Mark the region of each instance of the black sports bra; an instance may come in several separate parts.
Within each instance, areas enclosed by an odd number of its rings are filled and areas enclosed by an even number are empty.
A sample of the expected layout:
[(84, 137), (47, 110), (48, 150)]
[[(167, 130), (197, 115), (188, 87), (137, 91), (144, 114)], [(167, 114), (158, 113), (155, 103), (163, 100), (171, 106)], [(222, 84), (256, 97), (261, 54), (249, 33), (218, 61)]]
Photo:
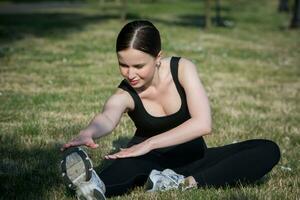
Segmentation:
[(138, 137), (147, 138), (161, 133), (169, 130), (176, 127), (184, 122), (189, 119), (190, 119), (190, 115), (187, 104), (186, 96), (185, 92), (183, 88), (180, 84), (178, 78), (178, 64), (181, 57), (172, 57), (170, 64), (172, 77), (177, 89), (181, 99), (181, 105), (180, 109), (176, 112), (172, 114), (165, 116), (160, 116), (158, 117), (150, 115), (146, 110), (140, 98), (137, 93), (128, 82), (124, 79), (118, 87), (126, 91), (130, 94), (134, 101), (135, 106), (134, 110), (128, 112), (129, 117), (132, 119), (137, 129), (136, 128), (135, 136)]

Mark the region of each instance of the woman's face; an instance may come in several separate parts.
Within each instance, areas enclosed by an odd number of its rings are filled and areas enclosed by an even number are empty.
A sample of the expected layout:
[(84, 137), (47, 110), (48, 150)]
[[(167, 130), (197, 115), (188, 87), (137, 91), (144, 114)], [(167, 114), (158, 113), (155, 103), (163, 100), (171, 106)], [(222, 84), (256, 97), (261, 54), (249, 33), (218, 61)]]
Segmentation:
[(156, 68), (156, 63), (158, 62), (158, 58), (155, 58), (149, 54), (146, 53), (132, 48), (128, 48), (128, 49), (117, 52), (118, 61), (119, 61), (120, 72), (123, 77), (127, 80), (132, 87), (138, 89), (148, 85), (152, 81)]

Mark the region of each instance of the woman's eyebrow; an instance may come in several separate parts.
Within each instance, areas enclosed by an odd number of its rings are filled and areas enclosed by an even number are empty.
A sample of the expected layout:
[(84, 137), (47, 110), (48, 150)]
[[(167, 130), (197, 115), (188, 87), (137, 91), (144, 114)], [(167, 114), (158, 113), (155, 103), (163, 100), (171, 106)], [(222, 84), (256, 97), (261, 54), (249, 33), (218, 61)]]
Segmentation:
[(132, 66), (134, 67), (140, 67), (145, 65), (145, 63), (140, 63), (142, 64), (136, 64)]
[(119, 61), (119, 65), (124, 66), (128, 66), (128, 65)]
[[(145, 63), (140, 63), (142, 64), (137, 64), (131, 65), (134, 67), (140, 67), (145, 65)], [(119, 65), (125, 66), (129, 66), (128, 65), (119, 61)]]

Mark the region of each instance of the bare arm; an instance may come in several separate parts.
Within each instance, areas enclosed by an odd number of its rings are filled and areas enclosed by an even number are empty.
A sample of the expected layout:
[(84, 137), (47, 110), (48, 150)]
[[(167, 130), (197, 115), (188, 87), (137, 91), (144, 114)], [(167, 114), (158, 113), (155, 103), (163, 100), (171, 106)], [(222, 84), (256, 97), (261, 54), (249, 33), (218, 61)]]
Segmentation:
[(94, 117), (90, 123), (85, 129), (81, 131), (77, 137), (65, 144), (63, 146), (62, 150), (74, 146), (85, 145), (89, 147), (94, 148), (98, 147), (98, 145), (94, 143), (94, 139), (104, 136), (110, 133), (118, 124), (122, 115), (126, 110), (131, 108), (134, 104), (132, 99), (129, 96), (129, 94), (121, 90), (119, 90), (107, 100), (103, 107), (102, 112)]
[(183, 58), (180, 60), (179, 71), (179, 78), (180, 82), (184, 89), (186, 94), (187, 102), (191, 118), (175, 128), (163, 133), (150, 138), (148, 140), (152, 149), (162, 148), (179, 144), (189, 141), (201, 136), (209, 134), (211, 131), (211, 113), (208, 99), (203, 86), (200, 80), (197, 72), (196, 67), (193, 63)]
[(103, 109), (101, 113), (95, 116), (86, 129), (82, 130), (93, 137), (92, 138), (96, 139), (105, 135), (111, 132), (118, 124), (120, 120), (122, 115), (128, 108), (129, 103), (128, 102), (128, 96), (123, 92), (117, 92), (117, 93), (111, 96), (107, 101), (103, 107)]

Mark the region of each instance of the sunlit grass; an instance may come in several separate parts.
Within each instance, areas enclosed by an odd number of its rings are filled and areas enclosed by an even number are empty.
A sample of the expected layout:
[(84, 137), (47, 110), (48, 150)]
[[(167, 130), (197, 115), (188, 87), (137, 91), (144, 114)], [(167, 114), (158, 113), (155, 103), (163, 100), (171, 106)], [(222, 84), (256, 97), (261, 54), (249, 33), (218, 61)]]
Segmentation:
[[(100, 111), (105, 101), (115, 90), (122, 78), (119, 73), (114, 47), (117, 34), (123, 24), (119, 21), (116, 9), (110, 12), (108, 3), (107, 9), (102, 9), (96, 5), (88, 6), (78, 9), (62, 9), (36, 13), (29, 15), (0, 15), (0, 80), (0, 155), (1, 199), (74, 199), (73, 195), (64, 187), (59, 173), (60, 145), (74, 136), (85, 127), (94, 115)], [(238, 1), (234, 3), (230, 1), (222, 1), (225, 8), (229, 8), (224, 15), (235, 22), (235, 28), (213, 28), (208, 31), (203, 30), (195, 20), (203, 14), (203, 4), (195, 1), (174, 3), (140, 4), (130, 5), (129, 10), (130, 16), (142, 17), (152, 20), (161, 32), (165, 57), (177, 55), (191, 59), (197, 65), (200, 76), (210, 100), (213, 114), (213, 134), (205, 138), (209, 147), (255, 138), (265, 138), (273, 140), (280, 145), (282, 156), (280, 163), (274, 168), (265, 181), (261, 184), (231, 188), (216, 189), (210, 188), (183, 192), (175, 191), (153, 194), (144, 193), (143, 188), (137, 188), (129, 194), (112, 199), (272, 199), (298, 199), (300, 195), (299, 165), (300, 151), (300, 111), (299, 106), (300, 44), (299, 31), (282, 30), (280, 27), (288, 24), (289, 16), (277, 13), (277, 1)], [(125, 114), (122, 121), (112, 134), (97, 141), (100, 145), (100, 149), (88, 151), (96, 165), (103, 165), (103, 156), (126, 143), (133, 134), (136, 128)]]

